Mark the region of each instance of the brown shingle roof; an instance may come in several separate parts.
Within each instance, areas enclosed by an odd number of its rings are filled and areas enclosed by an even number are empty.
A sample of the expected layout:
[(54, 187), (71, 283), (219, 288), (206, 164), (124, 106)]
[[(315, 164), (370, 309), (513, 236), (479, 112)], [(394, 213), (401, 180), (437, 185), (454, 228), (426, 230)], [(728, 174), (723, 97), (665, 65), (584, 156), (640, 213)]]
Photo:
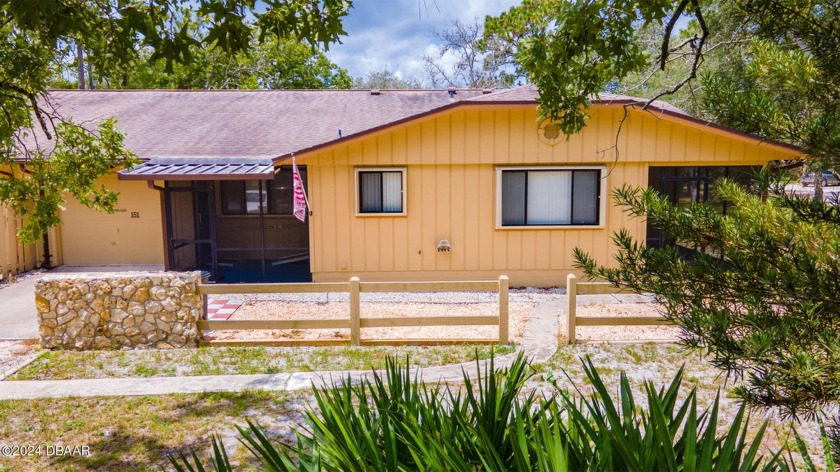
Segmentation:
[[(150, 90), (50, 91), (50, 102), (54, 103), (62, 115), (80, 123), (94, 123), (110, 116), (118, 118), (118, 127), (126, 133), (126, 146), (142, 158), (161, 164), (185, 161), (252, 158), (275, 159), (333, 144), (343, 138), (360, 135), (459, 105), (536, 104), (537, 91), (533, 84), (499, 91), (459, 90), (452, 97), (448, 90), (381, 90), (377, 95), (365, 90), (194, 91)], [(656, 101), (647, 110), (651, 112), (691, 121), (729, 132), (744, 134), (731, 129), (696, 119), (684, 111), (664, 102)], [(645, 104), (645, 99), (602, 93), (593, 103), (608, 105)], [(757, 136), (745, 135), (759, 141)]]
[(478, 90), (458, 90), (453, 99), (447, 91), (412, 90), (382, 91), (376, 96), (365, 90), (203, 91), (123, 90), (72, 91), (50, 91), (50, 98), (62, 116), (72, 118), (76, 123), (100, 121), (110, 116), (118, 118), (118, 128), (126, 133), (126, 146), (142, 158), (212, 158), (223, 157), (248, 158), (281, 156), (337, 139), (340, 133), (345, 137), (430, 111), (482, 93)]
[[(514, 103), (527, 103), (536, 102), (538, 98), (538, 91), (534, 85), (530, 84), (514, 88), (496, 91), (493, 93), (470, 98), (464, 101), (473, 102)], [(647, 99), (623, 95), (606, 93), (602, 93), (596, 97), (592, 97), (592, 102), (596, 104), (614, 104), (618, 105), (629, 104), (638, 104), (640, 107), (647, 103)], [(693, 118), (689, 113), (673, 105), (656, 99), (649, 108), (656, 110), (662, 110), (687, 117)]]

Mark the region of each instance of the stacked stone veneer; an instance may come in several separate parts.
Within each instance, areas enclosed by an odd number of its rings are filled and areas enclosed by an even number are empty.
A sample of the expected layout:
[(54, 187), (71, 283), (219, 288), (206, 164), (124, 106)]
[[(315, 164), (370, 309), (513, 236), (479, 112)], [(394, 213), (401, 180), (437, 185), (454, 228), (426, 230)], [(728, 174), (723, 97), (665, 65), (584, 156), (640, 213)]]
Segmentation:
[(36, 307), (38, 312), (41, 343), (45, 348), (83, 350), (112, 348), (195, 347), (200, 336), (195, 323), (203, 314), (203, 297), (195, 292), (200, 279), (200, 272), (177, 273), (173, 272), (147, 273), (122, 273), (55, 274), (46, 276), (36, 283)]

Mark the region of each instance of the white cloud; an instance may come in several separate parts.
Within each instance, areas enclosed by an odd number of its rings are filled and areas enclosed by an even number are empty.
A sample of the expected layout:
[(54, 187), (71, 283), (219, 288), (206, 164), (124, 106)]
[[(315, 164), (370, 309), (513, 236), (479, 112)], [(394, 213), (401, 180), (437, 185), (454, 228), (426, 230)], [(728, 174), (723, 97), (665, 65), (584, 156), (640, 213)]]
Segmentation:
[(384, 69), (397, 73), (403, 78), (414, 77), (425, 80), (422, 56), (437, 54), (430, 35), (431, 31), (442, 28), (453, 21), (471, 22), (475, 17), (482, 18), (488, 15), (496, 15), (519, 3), (519, 0), (356, 0), (353, 8), (345, 19), (344, 26), (348, 34), (340, 45), (333, 45), (327, 55), (333, 62), (346, 69), (354, 76), (363, 76), (369, 72)]

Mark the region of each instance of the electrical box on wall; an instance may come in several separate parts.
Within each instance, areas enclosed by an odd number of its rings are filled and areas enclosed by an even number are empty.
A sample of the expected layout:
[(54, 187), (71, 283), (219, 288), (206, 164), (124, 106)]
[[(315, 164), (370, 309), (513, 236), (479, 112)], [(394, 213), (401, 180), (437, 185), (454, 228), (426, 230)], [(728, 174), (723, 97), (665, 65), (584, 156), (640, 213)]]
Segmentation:
[(451, 252), (451, 245), (448, 240), (444, 239), (441, 239), (437, 246), (437, 252), (440, 253), (447, 253)]

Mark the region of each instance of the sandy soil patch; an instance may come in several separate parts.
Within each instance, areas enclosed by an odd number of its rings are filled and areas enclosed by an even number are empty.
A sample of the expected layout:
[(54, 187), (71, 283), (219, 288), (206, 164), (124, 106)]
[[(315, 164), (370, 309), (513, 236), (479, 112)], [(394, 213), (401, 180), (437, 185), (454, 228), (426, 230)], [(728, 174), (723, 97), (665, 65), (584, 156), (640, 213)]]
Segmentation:
[(37, 340), (17, 340), (13, 341), (0, 341), (0, 379), (4, 375), (21, 366), (37, 356), (38, 345)]
[[(301, 319), (349, 319), (349, 304), (344, 301), (314, 302), (284, 300), (264, 301), (247, 301), (231, 316), (230, 320), (278, 320)], [(362, 318), (444, 316), (453, 318), (461, 316), (496, 316), (498, 311), (498, 304), (485, 302), (460, 302), (454, 303), (362, 301)], [(492, 339), (498, 337), (498, 326), (425, 326), (421, 327), (378, 328), (362, 328), (362, 339)], [(279, 339), (350, 339), (349, 329), (318, 329), (309, 330), (214, 331), (204, 338), (218, 340)], [(521, 338), (528, 315), (537, 304), (532, 302), (509, 302), (510, 333), (514, 341)]]

